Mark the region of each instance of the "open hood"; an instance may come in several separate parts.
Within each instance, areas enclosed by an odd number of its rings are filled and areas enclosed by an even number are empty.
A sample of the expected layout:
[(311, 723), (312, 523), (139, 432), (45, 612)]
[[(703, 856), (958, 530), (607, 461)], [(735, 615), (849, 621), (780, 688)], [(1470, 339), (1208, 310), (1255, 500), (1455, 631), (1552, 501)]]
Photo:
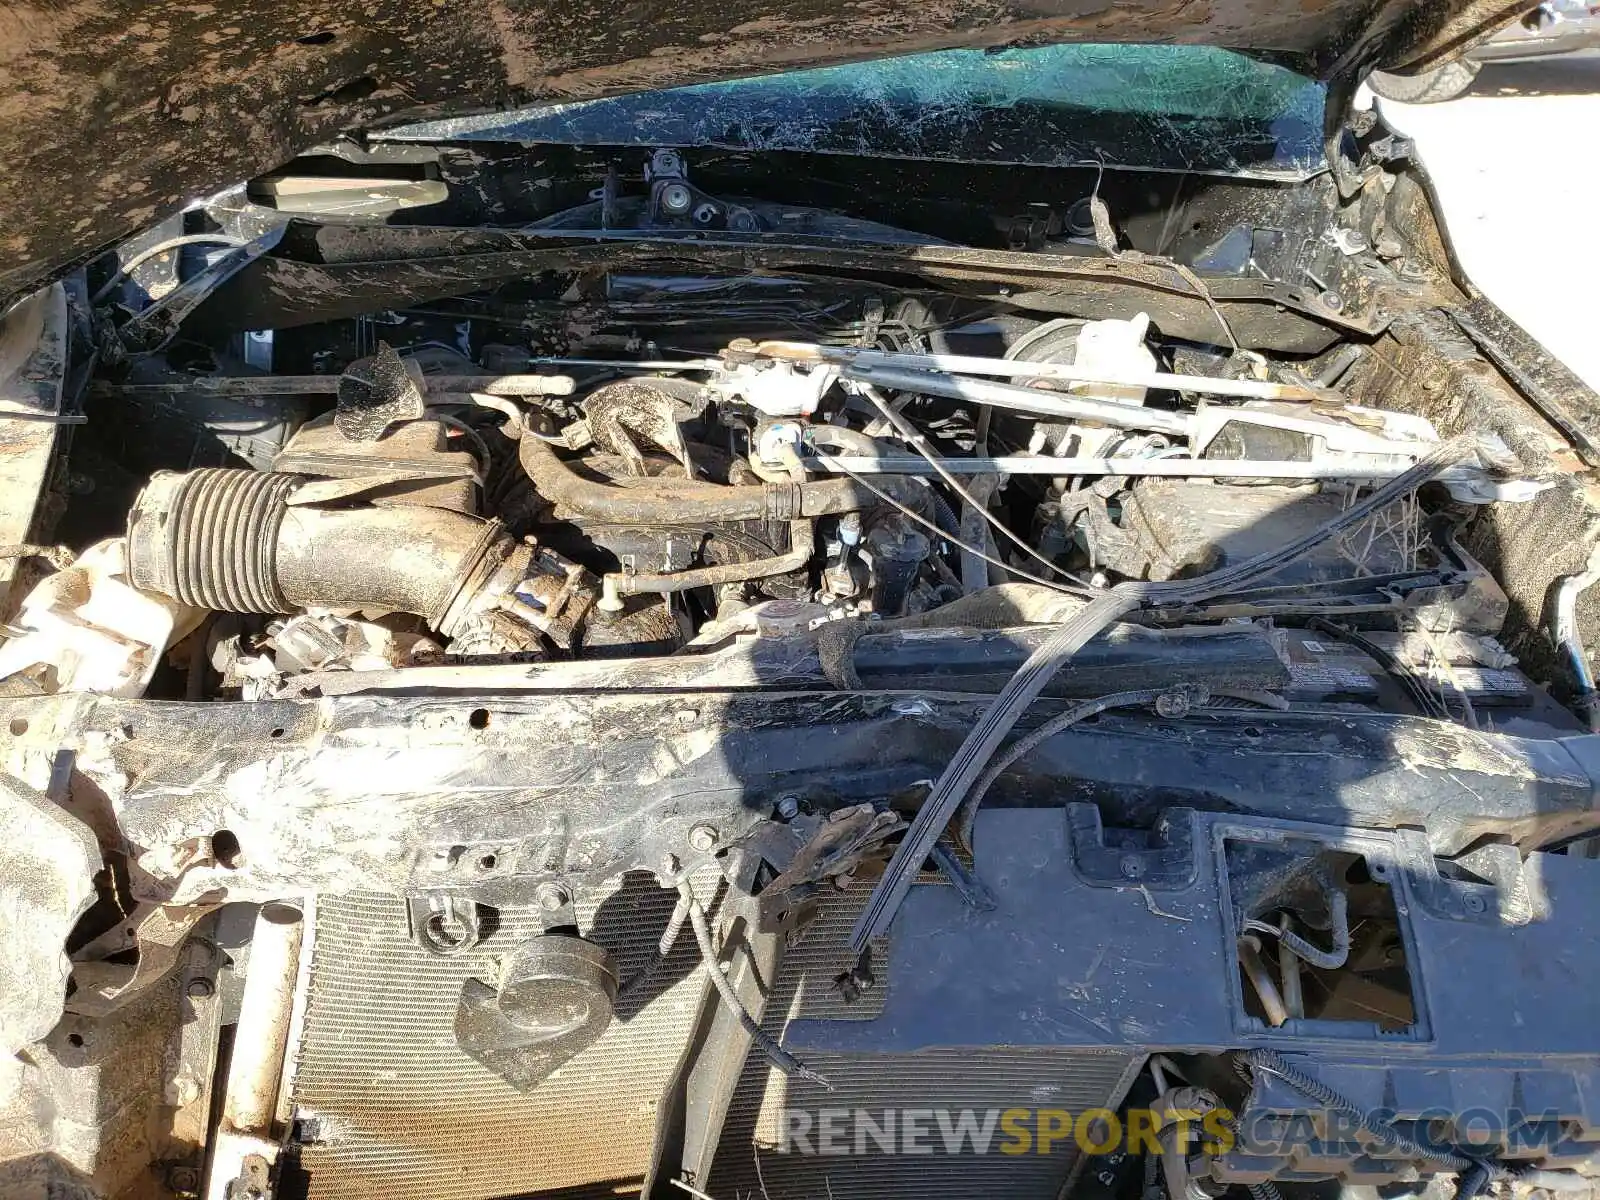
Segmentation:
[(932, 49), (1034, 42), (1170, 41), (1212, 44), (1270, 54), (1322, 79), (1353, 79), (1368, 68), (1428, 62), (1511, 16), (1518, 6), (1474, 0), (1402, 4), (1392, 0), (1142, 0), (1114, 5), (1098, 0), (895, 0), (846, 5), (820, 0), (726, 0), (714, 5), (645, 0), (622, 6), (511, 0), (372, 0), (353, 6), (318, 0), (224, 0), (220, 3), (137, 0), (90, 0), (74, 5), (6, 6), (0, 68), (0, 305), (198, 197), (270, 168), (316, 143), (402, 115), (435, 116), (648, 89)]

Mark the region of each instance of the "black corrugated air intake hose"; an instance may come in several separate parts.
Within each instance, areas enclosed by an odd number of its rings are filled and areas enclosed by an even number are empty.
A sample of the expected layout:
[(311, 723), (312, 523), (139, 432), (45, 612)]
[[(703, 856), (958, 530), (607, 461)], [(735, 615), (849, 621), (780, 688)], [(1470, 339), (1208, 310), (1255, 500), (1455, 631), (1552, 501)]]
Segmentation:
[(127, 537), (130, 579), (137, 587), (167, 595), (194, 607), (236, 613), (288, 613), (307, 606), (381, 609), (422, 615), (433, 628), (449, 633), (461, 601), (472, 597), (516, 546), (497, 523), (453, 511), (417, 506), (336, 508), (291, 504), (291, 493), (306, 482), (301, 476), (226, 469), (204, 469), (186, 473), (160, 472), (143, 489), (130, 512)]

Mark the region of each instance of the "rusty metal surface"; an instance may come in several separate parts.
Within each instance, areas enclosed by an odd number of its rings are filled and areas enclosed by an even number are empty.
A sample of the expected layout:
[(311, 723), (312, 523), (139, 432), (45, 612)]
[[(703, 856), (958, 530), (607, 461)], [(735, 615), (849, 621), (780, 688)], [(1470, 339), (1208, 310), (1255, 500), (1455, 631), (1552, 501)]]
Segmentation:
[[(298, 1115), (317, 1117), (323, 1140), (301, 1151), (312, 1200), (469, 1200), (566, 1188), (609, 1195), (614, 1186), (638, 1185), (649, 1167), (659, 1099), (687, 1046), (706, 982), (692, 938), (682, 937), (643, 995), (623, 997), (609, 1031), (529, 1094), (520, 1093), (458, 1049), (452, 1029), (463, 979), (493, 977), (493, 955), (540, 930), (535, 907), (499, 909), (500, 926), (473, 952), (450, 958), (432, 957), (408, 939), (405, 903), (399, 898), (366, 894), (319, 902), (303, 1037), (298, 1048), (292, 1093)], [(677, 898), (641, 873), (578, 897), (579, 926), (611, 952), (626, 980), (647, 962)]]
[[(587, 3), (556, 5), (530, 0), (371, 0), (356, 9), (319, 0), (236, 0), (227, 4), (194, 4), (171, 0), (85, 0), (68, 6), (9, 3), (0, 8), (0, 258), (0, 303), (206, 193), (279, 165), (313, 144), (393, 115), (440, 116), (539, 100), (597, 96), (920, 50), (1033, 41), (1199, 41), (1284, 52), (1314, 68), (1331, 66), (1338, 49), (1361, 41), (1370, 7), (1355, 0), (1222, 0), (1206, 5), (1154, 0), (1114, 6), (1081, 0), (893, 0), (868, 7), (820, 0), (734, 0), (718, 5), (677, 5), (654, 0), (620, 9)], [(1393, 58), (1431, 37), (1458, 4), (1418, 5), (1373, 54)]]
[[(1040, 313), (1068, 312), (1082, 317), (1129, 317), (1144, 310), (1165, 333), (1202, 340), (1216, 331), (1210, 302), (1178, 271), (1155, 257), (1140, 261), (1037, 254), (977, 247), (943, 246), (832, 245), (793, 241), (788, 235), (707, 234), (691, 243), (646, 235), (600, 241), (559, 232), (465, 227), (305, 225), (315, 248), (260, 258), (222, 285), (194, 309), (194, 322), (213, 333), (259, 328), (285, 328), (365, 313), (380, 299), (389, 305), (415, 304), (553, 270), (594, 269), (657, 271), (692, 261), (696, 270), (784, 273), (814, 268), (907, 273), (942, 284), (942, 288)], [(1314, 286), (1218, 276), (1205, 285), (1212, 301), (1224, 307), (1237, 337), (1260, 349), (1315, 353), (1331, 346), (1338, 328), (1374, 334), (1389, 316), (1361, 302), (1330, 309)]]
[[(35, 527), (61, 426), (43, 418), (60, 414), (69, 336), (68, 303), (64, 287), (57, 286), (42, 290), (6, 312), (0, 299), (0, 549), (10, 548), (0, 555), (0, 619), (4, 619), (20, 600), (28, 582), (26, 546)], [(8, 419), (7, 413), (24, 414), (28, 419)], [(23, 579), (13, 596), (13, 579)]]

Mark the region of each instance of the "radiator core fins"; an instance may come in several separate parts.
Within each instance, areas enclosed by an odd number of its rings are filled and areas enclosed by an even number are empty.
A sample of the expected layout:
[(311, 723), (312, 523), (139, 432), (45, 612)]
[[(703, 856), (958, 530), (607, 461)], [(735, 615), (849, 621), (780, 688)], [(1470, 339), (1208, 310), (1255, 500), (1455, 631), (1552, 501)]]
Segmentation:
[[(298, 1117), (320, 1139), (299, 1149), (307, 1200), (478, 1200), (543, 1192), (604, 1196), (639, 1187), (650, 1165), (659, 1098), (679, 1065), (706, 983), (692, 939), (683, 937), (643, 997), (619, 1000), (617, 1017), (603, 1036), (530, 1093), (518, 1092), (459, 1050), (452, 1029), (463, 979), (495, 977), (491, 951), (540, 932), (536, 908), (500, 909), (499, 926), (476, 952), (453, 958), (433, 957), (409, 940), (405, 902), (390, 896), (358, 895), (318, 900), (309, 999), (291, 1092)], [(580, 925), (610, 949), (625, 980), (645, 966), (677, 898), (640, 873), (596, 904), (579, 904)]]

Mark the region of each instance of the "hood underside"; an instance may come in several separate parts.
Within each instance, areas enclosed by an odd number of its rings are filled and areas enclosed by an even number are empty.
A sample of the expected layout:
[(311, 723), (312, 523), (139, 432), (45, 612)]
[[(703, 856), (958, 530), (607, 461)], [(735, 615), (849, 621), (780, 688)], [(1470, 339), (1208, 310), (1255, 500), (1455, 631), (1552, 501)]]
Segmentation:
[(319, 0), (85, 0), (81, 3), (0, 6), (0, 305), (191, 200), (276, 165), (322, 140), (404, 115), (443, 116), (557, 99), (600, 96), (939, 48), (1045, 42), (1169, 41), (1212, 44), (1270, 54), (1314, 75), (1351, 77), (1367, 66), (1415, 61), (1503, 16), (1500, 9), (1449, 1), (1403, 6), (1378, 0), (1144, 0), (1114, 5), (1101, 0), (898, 0), (840, 4), (819, 0), (729, 0), (714, 6), (640, 0), (622, 7), (501, 0), (374, 0), (352, 7)]

